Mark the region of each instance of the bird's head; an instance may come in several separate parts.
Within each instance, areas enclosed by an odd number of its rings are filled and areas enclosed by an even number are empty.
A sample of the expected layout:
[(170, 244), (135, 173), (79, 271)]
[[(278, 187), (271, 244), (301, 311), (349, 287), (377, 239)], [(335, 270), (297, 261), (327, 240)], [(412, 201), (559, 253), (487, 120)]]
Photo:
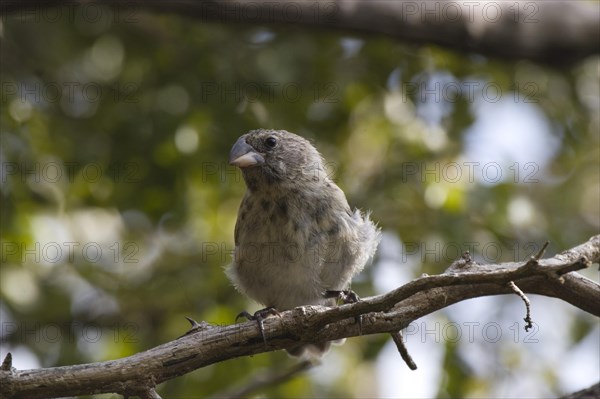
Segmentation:
[(233, 146), (230, 152), (229, 159), (230, 164), (241, 168), (247, 185), (252, 191), (277, 185), (281, 187), (294, 185), (300, 182), (309, 182), (316, 183), (325, 177), (322, 157), (309, 141), (299, 136), (284, 130), (275, 130), (260, 129), (251, 131), (239, 138)]

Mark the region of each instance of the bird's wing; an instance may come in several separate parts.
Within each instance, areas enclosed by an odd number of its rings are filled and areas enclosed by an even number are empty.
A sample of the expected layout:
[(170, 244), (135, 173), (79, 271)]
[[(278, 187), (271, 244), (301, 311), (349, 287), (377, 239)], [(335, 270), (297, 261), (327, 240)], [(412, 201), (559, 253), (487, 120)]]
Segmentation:
[(240, 229), (243, 222), (242, 221), (242, 214), (247, 211), (248, 207), (248, 204), (250, 200), (249, 197), (250, 195), (247, 191), (243, 198), (239, 208), (235, 226), (234, 231), (234, 243), (236, 247), (239, 245), (240, 235)]

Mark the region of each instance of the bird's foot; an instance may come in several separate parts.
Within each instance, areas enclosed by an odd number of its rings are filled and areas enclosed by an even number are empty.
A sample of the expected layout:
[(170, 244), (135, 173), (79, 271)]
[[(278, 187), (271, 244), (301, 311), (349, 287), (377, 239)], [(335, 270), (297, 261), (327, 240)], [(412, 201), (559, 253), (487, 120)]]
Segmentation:
[(275, 307), (269, 307), (256, 311), (253, 315), (244, 310), (237, 315), (235, 320), (237, 321), (239, 318), (243, 317), (248, 320), (257, 321), (259, 329), (265, 345), (266, 347), (267, 343), (265, 333), (264, 331), (263, 320), (268, 317), (272, 315), (277, 316), (281, 316)]
[[(344, 304), (349, 304), (358, 302), (362, 299), (353, 291), (349, 289), (345, 290), (328, 290), (324, 292), (324, 298), (333, 298), (340, 301)], [(362, 315), (355, 316), (355, 323), (358, 324), (359, 331), (359, 335), (362, 335), (362, 326), (363, 324)]]

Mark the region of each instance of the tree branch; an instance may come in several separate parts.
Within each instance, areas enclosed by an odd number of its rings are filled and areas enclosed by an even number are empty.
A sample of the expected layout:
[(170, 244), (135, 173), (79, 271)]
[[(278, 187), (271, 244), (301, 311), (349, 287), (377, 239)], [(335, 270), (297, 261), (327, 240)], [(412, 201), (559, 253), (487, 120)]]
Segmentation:
[(131, 392), (133, 387), (139, 387), (136, 392), (146, 392), (149, 398), (157, 384), (205, 366), (233, 358), (288, 348), (303, 342), (318, 342), (356, 336), (360, 334), (353, 318), (363, 314), (362, 334), (396, 333), (416, 319), (457, 302), (481, 296), (514, 293), (508, 284), (511, 280), (525, 292), (560, 298), (596, 316), (600, 316), (600, 285), (571, 271), (582, 269), (600, 261), (600, 234), (583, 244), (547, 259), (538, 260), (534, 258), (526, 262), (480, 265), (467, 258), (453, 264), (444, 274), (421, 277), (389, 293), (367, 298), (359, 302), (332, 308), (317, 306), (305, 306), (281, 313), (281, 317), (267, 319), (263, 322), (268, 345), (264, 344), (256, 323), (248, 322), (225, 326), (218, 326), (202, 323), (182, 337), (149, 350), (122, 359), (88, 364), (18, 371), (9, 366), (0, 368), (0, 383), (2, 397), (25, 398), (41, 398), (115, 392)]
[(596, 399), (600, 397), (600, 383), (599, 383), (582, 390), (566, 395), (559, 399)]
[[(565, 65), (572, 64), (590, 55), (598, 54), (600, 46), (600, 23), (598, 5), (592, 2), (580, 1), (480, 2), (444, 0), (434, 2), (405, 0), (331, 0), (327, 1), (297, 0), (286, 2), (264, 0), (195, 0), (166, 2), (155, 0), (102, 1), (118, 9), (149, 10), (165, 13), (175, 13), (209, 22), (237, 22), (255, 24), (293, 24), (346, 30), (356, 32), (381, 34), (413, 43), (431, 43), (462, 51), (471, 52), (511, 59), (528, 59), (552, 65)], [(20, 0), (3, 2), (2, 13), (13, 13), (37, 7), (86, 5), (90, 0)]]

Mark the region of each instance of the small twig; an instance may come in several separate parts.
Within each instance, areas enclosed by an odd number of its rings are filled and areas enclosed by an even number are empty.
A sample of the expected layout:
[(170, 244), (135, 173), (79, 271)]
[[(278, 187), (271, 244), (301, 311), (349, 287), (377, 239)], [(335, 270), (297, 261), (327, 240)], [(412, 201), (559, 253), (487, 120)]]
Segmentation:
[(390, 334), (402, 358), (411, 370), (416, 370), (417, 366), (416, 364), (410, 355), (405, 344), (403, 338), (402, 333), (400, 330), (399, 332), (391, 333)]
[(206, 324), (205, 322), (199, 323), (190, 317), (184, 316), (187, 319), (191, 326), (191, 330), (193, 330), (199, 328), (203, 328), (207, 325)]
[(549, 244), (549, 241), (546, 241), (543, 245), (539, 252), (533, 257), (537, 260), (540, 260), (545, 253), (546, 250)]
[(190, 324), (191, 326), (189, 330), (186, 333), (179, 337), (180, 338), (184, 337), (197, 331), (198, 330), (204, 329), (210, 326), (210, 324), (204, 321), (202, 321), (199, 323), (190, 317), (184, 316)]
[(243, 387), (224, 392), (220, 392), (212, 396), (214, 398), (222, 398), (235, 399), (247, 397), (252, 393), (264, 388), (273, 386), (289, 380), (307, 370), (315, 366), (316, 364), (309, 360), (305, 360), (281, 373), (269, 373), (259, 376), (253, 378), (252, 382)]
[(9, 351), (6, 356), (0, 367), (0, 370), (5, 371), (10, 371), (12, 367), (12, 355)]
[(530, 301), (520, 288), (511, 280), (508, 284), (515, 294), (516, 294), (522, 299), (525, 304), (526, 308), (526, 316), (523, 320), (527, 323), (524, 328), (527, 333), (532, 326), (531, 309)]
[(591, 266), (592, 262), (584, 256), (582, 256), (579, 260), (570, 267), (565, 268), (556, 272), (556, 273), (559, 277), (564, 275), (564, 274), (579, 270), (583, 268), (587, 268)]
[(531, 267), (539, 266), (539, 260), (541, 259), (545, 252), (549, 244), (549, 241), (546, 241), (542, 246), (542, 247), (533, 257), (532, 255), (528, 261), (527, 260), (526, 266)]

